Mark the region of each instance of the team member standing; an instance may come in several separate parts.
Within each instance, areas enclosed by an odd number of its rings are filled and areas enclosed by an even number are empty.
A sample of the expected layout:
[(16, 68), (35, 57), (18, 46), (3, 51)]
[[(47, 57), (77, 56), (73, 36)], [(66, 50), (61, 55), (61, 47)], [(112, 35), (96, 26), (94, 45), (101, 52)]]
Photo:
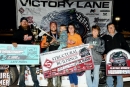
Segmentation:
[[(69, 23), (71, 24), (68, 24), (68, 39), (67, 46), (68, 48), (81, 45), (82, 44), (82, 40), (80, 35), (76, 33), (76, 29), (73, 23)], [(76, 73), (71, 73), (73, 74), (69, 74), (69, 78), (71, 87), (78, 87), (78, 78)]]
[[(27, 18), (23, 17), (22, 17), (20, 21), (20, 25), (18, 30), (16, 30), (15, 34), (14, 32), (12, 43), (14, 47), (17, 47), (18, 44), (33, 44), (34, 42), (34, 37), (28, 24), (28, 22)], [(20, 79), (19, 83), (19, 87), (25, 87), (25, 73), (26, 65), (20, 65), (20, 73), (19, 77)], [(37, 79), (36, 68), (37, 67), (30, 67), (31, 74), (33, 82), (34, 82), (34, 86), (32, 87), (39, 87), (39, 83)]]
[(93, 25), (92, 28), (92, 35), (93, 36), (89, 37), (86, 38), (84, 43), (86, 43), (90, 44), (89, 47), (89, 49), (91, 49), (92, 54), (94, 62), (93, 76), (93, 80), (92, 82), (91, 71), (93, 70), (86, 70), (86, 73), (85, 71), (86, 75), (86, 78), (88, 87), (98, 87), (99, 83), (99, 71), (102, 60), (102, 56), (101, 53), (102, 55), (105, 50), (104, 43), (104, 41), (99, 37), (98, 37), (100, 33), (100, 27), (96, 25)]
[[(110, 51), (114, 49), (119, 48), (123, 49), (129, 52), (130, 52), (130, 49), (124, 38), (122, 34), (117, 32), (115, 28), (115, 25), (113, 23), (109, 23), (107, 26), (107, 30), (108, 30), (107, 34), (103, 36), (103, 38), (105, 42), (105, 47), (104, 58), (106, 58), (106, 54)], [(123, 79), (122, 75), (118, 75), (116, 76), (117, 78), (117, 83), (116, 87), (123, 87)], [(114, 87), (113, 80), (114, 80), (112, 76), (107, 76), (107, 86), (110, 87)]]

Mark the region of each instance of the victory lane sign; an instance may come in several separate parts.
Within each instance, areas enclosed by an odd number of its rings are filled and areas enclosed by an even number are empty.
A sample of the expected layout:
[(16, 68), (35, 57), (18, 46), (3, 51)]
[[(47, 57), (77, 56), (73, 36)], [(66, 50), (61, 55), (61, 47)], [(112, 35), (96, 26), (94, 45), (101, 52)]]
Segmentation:
[(13, 45), (11, 44), (0, 44), (0, 64), (2, 65), (6, 64), (11, 65), (26, 65), (39, 64), (40, 50), (40, 46), (38, 45), (23, 45), (19, 44), (17, 47), (13, 47)]
[(88, 49), (89, 44), (86, 44), (78, 46), (75, 47), (67, 48), (60, 50), (53, 51), (44, 53), (42, 53), (40, 57), (41, 57), (41, 63), (43, 71), (44, 77), (45, 78), (50, 78), (56, 76), (64, 75), (69, 74), (75, 72), (79, 72), (87, 70), (90, 70), (94, 68), (93, 57), (92, 59), (91, 49)]

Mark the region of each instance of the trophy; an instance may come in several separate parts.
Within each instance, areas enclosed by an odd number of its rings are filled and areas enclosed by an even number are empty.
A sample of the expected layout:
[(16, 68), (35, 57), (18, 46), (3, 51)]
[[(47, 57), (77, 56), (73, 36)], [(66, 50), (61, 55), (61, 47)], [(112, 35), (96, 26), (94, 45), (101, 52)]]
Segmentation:
[[(35, 35), (35, 32), (33, 32), (35, 36), (35, 38), (38, 38), (39, 35), (40, 37), (44, 35), (45, 34), (52, 38), (52, 39), (55, 38), (48, 33), (42, 29), (37, 26), (35, 22), (34, 24), (33, 22), (34, 30), (38, 31), (38, 30), (42, 31), (38, 34), (38, 32), (37, 31)], [(51, 45), (56, 45), (54, 46), (59, 45), (59, 42), (55, 40), (52, 44), (51, 42)]]

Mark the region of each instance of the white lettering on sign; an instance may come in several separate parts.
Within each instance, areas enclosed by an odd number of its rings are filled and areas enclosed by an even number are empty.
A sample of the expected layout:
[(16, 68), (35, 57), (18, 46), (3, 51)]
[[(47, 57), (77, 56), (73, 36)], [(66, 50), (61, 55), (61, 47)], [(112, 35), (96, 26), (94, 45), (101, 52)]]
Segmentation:
[(0, 73), (0, 80), (1, 78), (0, 82), (0, 86), (8, 86), (9, 84), (9, 77), (10, 79), (9, 73)]
[(19, 54), (24, 52), (20, 50), (14, 51), (16, 50), (1, 50), (0, 53), (12, 53), (12, 54), (14, 53), (17, 54), (15, 53)]
[(128, 69), (126, 70), (130, 69), (130, 67), (110, 67), (110, 69), (115, 69), (113, 70), (118, 69), (118, 70), (121, 69)]
[(130, 74), (130, 70), (108, 70), (108, 74)]

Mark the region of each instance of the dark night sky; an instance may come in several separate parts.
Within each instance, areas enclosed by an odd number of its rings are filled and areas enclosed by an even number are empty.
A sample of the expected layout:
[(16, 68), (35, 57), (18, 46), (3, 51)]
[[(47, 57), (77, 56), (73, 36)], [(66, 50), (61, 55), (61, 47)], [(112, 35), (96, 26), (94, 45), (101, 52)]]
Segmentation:
[[(8, 2), (7, 4), (7, 0), (2, 0), (2, 2), (0, 6), (1, 8), (1, 29), (11, 29), (11, 28), (15, 29), (16, 27), (15, 22), (16, 24), (16, 20), (15, 7), (15, 0), (8, 0)], [(116, 16), (119, 16), (121, 19), (119, 23), (120, 30), (121, 29), (125, 29), (126, 27), (127, 31), (129, 26), (129, 22), (128, 20), (130, 19), (129, 14), (130, 16), (129, 10), (129, 6), (130, 6), (128, 1), (130, 0), (124, 0), (126, 1), (120, 0), (114, 0), (113, 13), (113, 21), (116, 25), (116, 22), (114, 20)], [(6, 5), (2, 6), (2, 4), (4, 3)]]
[(129, 9), (130, 5), (128, 1), (124, 0), (126, 1), (120, 0), (114, 0), (113, 13), (113, 21), (116, 25), (118, 23), (116, 22), (115, 21), (115, 17), (118, 16), (122, 19), (119, 21), (119, 26), (120, 30), (123, 29), (125, 29), (130, 30), (129, 27), (129, 21), (127, 20), (130, 20), (129, 14), (130, 15)]

